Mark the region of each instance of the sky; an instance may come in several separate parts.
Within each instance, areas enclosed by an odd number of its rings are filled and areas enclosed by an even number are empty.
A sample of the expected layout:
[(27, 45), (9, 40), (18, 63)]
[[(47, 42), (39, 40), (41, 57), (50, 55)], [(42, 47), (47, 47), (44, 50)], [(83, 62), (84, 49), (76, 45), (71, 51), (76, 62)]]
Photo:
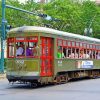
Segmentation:
[[(24, 1), (29, 1), (27, 0), (17, 0), (20, 1), (22, 3), (26, 2)], [(34, 0), (37, 1), (39, 0)]]
[[(23, 3), (28, 0), (18, 0), (22, 3)], [(96, 0), (92, 0), (90, 1), (94, 1)], [(34, 0), (37, 1), (39, 0)]]

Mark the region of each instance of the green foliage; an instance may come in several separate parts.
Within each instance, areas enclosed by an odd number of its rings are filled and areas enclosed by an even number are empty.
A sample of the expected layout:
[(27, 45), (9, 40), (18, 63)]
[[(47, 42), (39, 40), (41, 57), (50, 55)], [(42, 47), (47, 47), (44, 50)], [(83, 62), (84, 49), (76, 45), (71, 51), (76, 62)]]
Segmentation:
[(57, 29), (70, 32), (78, 34), (84, 35), (84, 29), (87, 28), (92, 28), (93, 30), (93, 36), (97, 37), (97, 34), (100, 34), (100, 6), (98, 6), (93, 2), (89, 1), (85, 1), (85, 0), (84, 1), (83, 3), (77, 2), (74, 1), (76, 0), (56, 0), (53, 2), (49, 3), (44, 6), (44, 11), (50, 15), (55, 17), (62, 20), (60, 21), (62, 22), (58, 23), (54, 24), (56, 23), (54, 23), (53, 27), (56, 28), (54, 27), (61, 26)]
[[(26, 25), (34, 25), (43, 26), (45, 24), (49, 25), (49, 27), (63, 31), (71, 32), (74, 33), (84, 35), (84, 29), (87, 28), (92, 28), (93, 30), (93, 36), (99, 38), (100, 38), (100, 36), (97, 34), (100, 34), (100, 6), (96, 5), (95, 3), (88, 0), (84, 1), (83, 3), (77, 2), (79, 0), (51, 0), (51, 2), (44, 4), (37, 3), (33, 2), (36, 0), (28, 0), (28, 1), (24, 3), (26, 4), (22, 3), (18, 3), (20, 2), (17, 0), (6, 0), (6, 4), (9, 5), (10, 5), (27, 10), (35, 13), (33, 14), (35, 15), (30, 15), (26, 13), (11, 9), (7, 8), (6, 11), (6, 19), (11, 26), (16, 27)], [(60, 20), (61, 21), (56, 21), (46, 20), (37, 16), (38, 13), (43, 13), (48, 15), (52, 17), (52, 18), (56, 18)], [(1, 15), (1, 11), (2, 11), (0, 6), (0, 17)], [(0, 3), (1, 5), (1, 0)]]

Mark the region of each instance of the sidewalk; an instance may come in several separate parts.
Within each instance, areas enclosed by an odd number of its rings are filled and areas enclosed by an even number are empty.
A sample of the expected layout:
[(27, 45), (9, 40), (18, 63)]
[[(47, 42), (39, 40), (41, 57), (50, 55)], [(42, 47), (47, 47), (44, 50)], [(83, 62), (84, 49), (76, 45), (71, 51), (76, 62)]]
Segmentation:
[(0, 80), (3, 79), (7, 78), (6, 77), (6, 73), (2, 74), (0, 72)]

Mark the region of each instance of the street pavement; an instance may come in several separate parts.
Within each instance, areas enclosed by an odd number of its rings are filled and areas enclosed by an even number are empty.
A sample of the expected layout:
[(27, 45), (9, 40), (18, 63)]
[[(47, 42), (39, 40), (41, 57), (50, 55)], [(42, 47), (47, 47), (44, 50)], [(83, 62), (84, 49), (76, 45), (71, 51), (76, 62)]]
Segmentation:
[(1, 79), (0, 82), (0, 100), (100, 100), (100, 78), (96, 79), (87, 79), (75, 81), (72, 81), (65, 84), (57, 85), (51, 85), (43, 86), (35, 88), (31, 88), (29, 85), (13, 84), (14, 85), (8, 83), (7, 79)]

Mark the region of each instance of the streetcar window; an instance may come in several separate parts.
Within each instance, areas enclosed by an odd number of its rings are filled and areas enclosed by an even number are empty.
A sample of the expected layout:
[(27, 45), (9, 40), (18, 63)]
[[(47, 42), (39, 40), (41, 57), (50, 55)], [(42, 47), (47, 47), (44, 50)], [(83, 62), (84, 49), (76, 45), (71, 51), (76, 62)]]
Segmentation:
[(16, 56), (18, 57), (25, 56), (25, 43), (23, 42), (16, 42)]
[(80, 59), (84, 58), (84, 50), (82, 49), (80, 49), (79, 56)]
[(79, 58), (79, 49), (75, 49), (75, 58)]
[(95, 49), (95, 45), (93, 45), (93, 49)]
[(66, 40), (58, 39), (57, 44), (58, 48), (57, 52), (59, 52), (65, 56), (62, 58), (66, 58), (79, 59), (96, 59), (97, 58), (96, 51), (93, 49), (100, 50), (100, 45), (96, 45), (92, 44), (83, 43), (80, 41), (81, 42), (71, 41)]
[(100, 51), (98, 51), (96, 57), (98, 59), (100, 59)]
[(92, 45), (90, 45), (90, 49), (92, 49)]
[(35, 44), (35, 42), (28, 42), (27, 45), (29, 45), (30, 48), (33, 48)]
[(76, 42), (76, 46), (79, 47), (79, 42)]
[(99, 50), (99, 45), (96, 45), (96, 50)]
[(99, 49), (99, 44), (98, 46), (98, 51)]
[(11, 44), (9, 46), (9, 57), (14, 57), (14, 46), (15, 45)]
[(75, 47), (75, 42), (72, 42), (72, 46)]
[(68, 48), (68, 58), (71, 58), (71, 48)]
[(87, 44), (87, 48), (89, 49), (89, 44)]
[(65, 58), (64, 51), (63, 53), (63, 48), (60, 46), (58, 46), (57, 57), (58, 58)]
[(57, 42), (58, 47), (57, 52), (57, 58), (65, 58), (65, 54), (66, 56), (65, 52), (66, 54), (65, 49), (64, 47), (66, 46), (66, 41), (61, 39), (58, 39)]
[(30, 42), (26, 42), (26, 50), (25, 48), (26, 53), (25, 51), (26, 56), (32, 56), (33, 52), (32, 54), (32, 49), (34, 45), (32, 41), (32, 43)]
[(93, 59), (97, 58), (96, 57), (96, 53), (97, 52), (93, 51)]
[(15, 56), (18, 57), (31, 57), (29, 58), (38, 56), (39, 53), (37, 52), (39, 51), (37, 47), (38, 47), (37, 43), (38, 45), (38, 37), (34, 36), (35, 37), (27, 37), (23, 38), (23, 37), (18, 38), (18, 37), (14, 40), (16, 41), (15, 44), (16, 45), (15, 48), (16, 51), (15, 54), (16, 52)]
[(37, 42), (38, 41), (38, 37), (34, 36), (35, 37), (27, 37), (26, 40), (32, 42)]
[(66, 40), (63, 41), (63, 46), (66, 46)]
[(66, 52), (67, 54), (66, 49), (66, 48), (63, 48), (64, 57), (66, 57)]
[(62, 46), (62, 40), (60, 39), (58, 39), (58, 46)]
[(89, 59), (90, 58), (89, 51), (85, 49), (84, 52), (86, 60), (87, 59)]
[(80, 43), (80, 47), (82, 47), (82, 43)]
[(8, 57), (10, 58), (14, 57), (14, 38), (8, 38)]
[(25, 39), (23, 38), (17, 38), (15, 39), (20, 41), (21, 39), (21, 41)]
[(75, 58), (75, 49), (73, 48), (71, 48), (71, 52), (69, 56), (69, 58)]
[(39, 50), (38, 43), (36, 42), (26, 42), (26, 56), (29, 57), (37, 57), (39, 54)]
[[(36, 36), (32, 37), (27, 37), (26, 39), (27, 43), (26, 41), (26, 47), (25, 51), (27, 51), (25, 53), (26, 57), (31, 57), (29, 58), (33, 57), (37, 57), (39, 54), (38, 40), (38, 37), (34, 37)], [(45, 45), (45, 40), (44, 43)]]
[(100, 50), (100, 45), (98, 45), (98, 50)]
[(85, 49), (87, 45), (84, 43), (83, 46)]
[(89, 52), (90, 59), (91, 58), (92, 60), (92, 55), (93, 53), (91, 49)]
[(71, 47), (71, 42), (70, 41), (67, 42), (69, 47), (70, 45)]

